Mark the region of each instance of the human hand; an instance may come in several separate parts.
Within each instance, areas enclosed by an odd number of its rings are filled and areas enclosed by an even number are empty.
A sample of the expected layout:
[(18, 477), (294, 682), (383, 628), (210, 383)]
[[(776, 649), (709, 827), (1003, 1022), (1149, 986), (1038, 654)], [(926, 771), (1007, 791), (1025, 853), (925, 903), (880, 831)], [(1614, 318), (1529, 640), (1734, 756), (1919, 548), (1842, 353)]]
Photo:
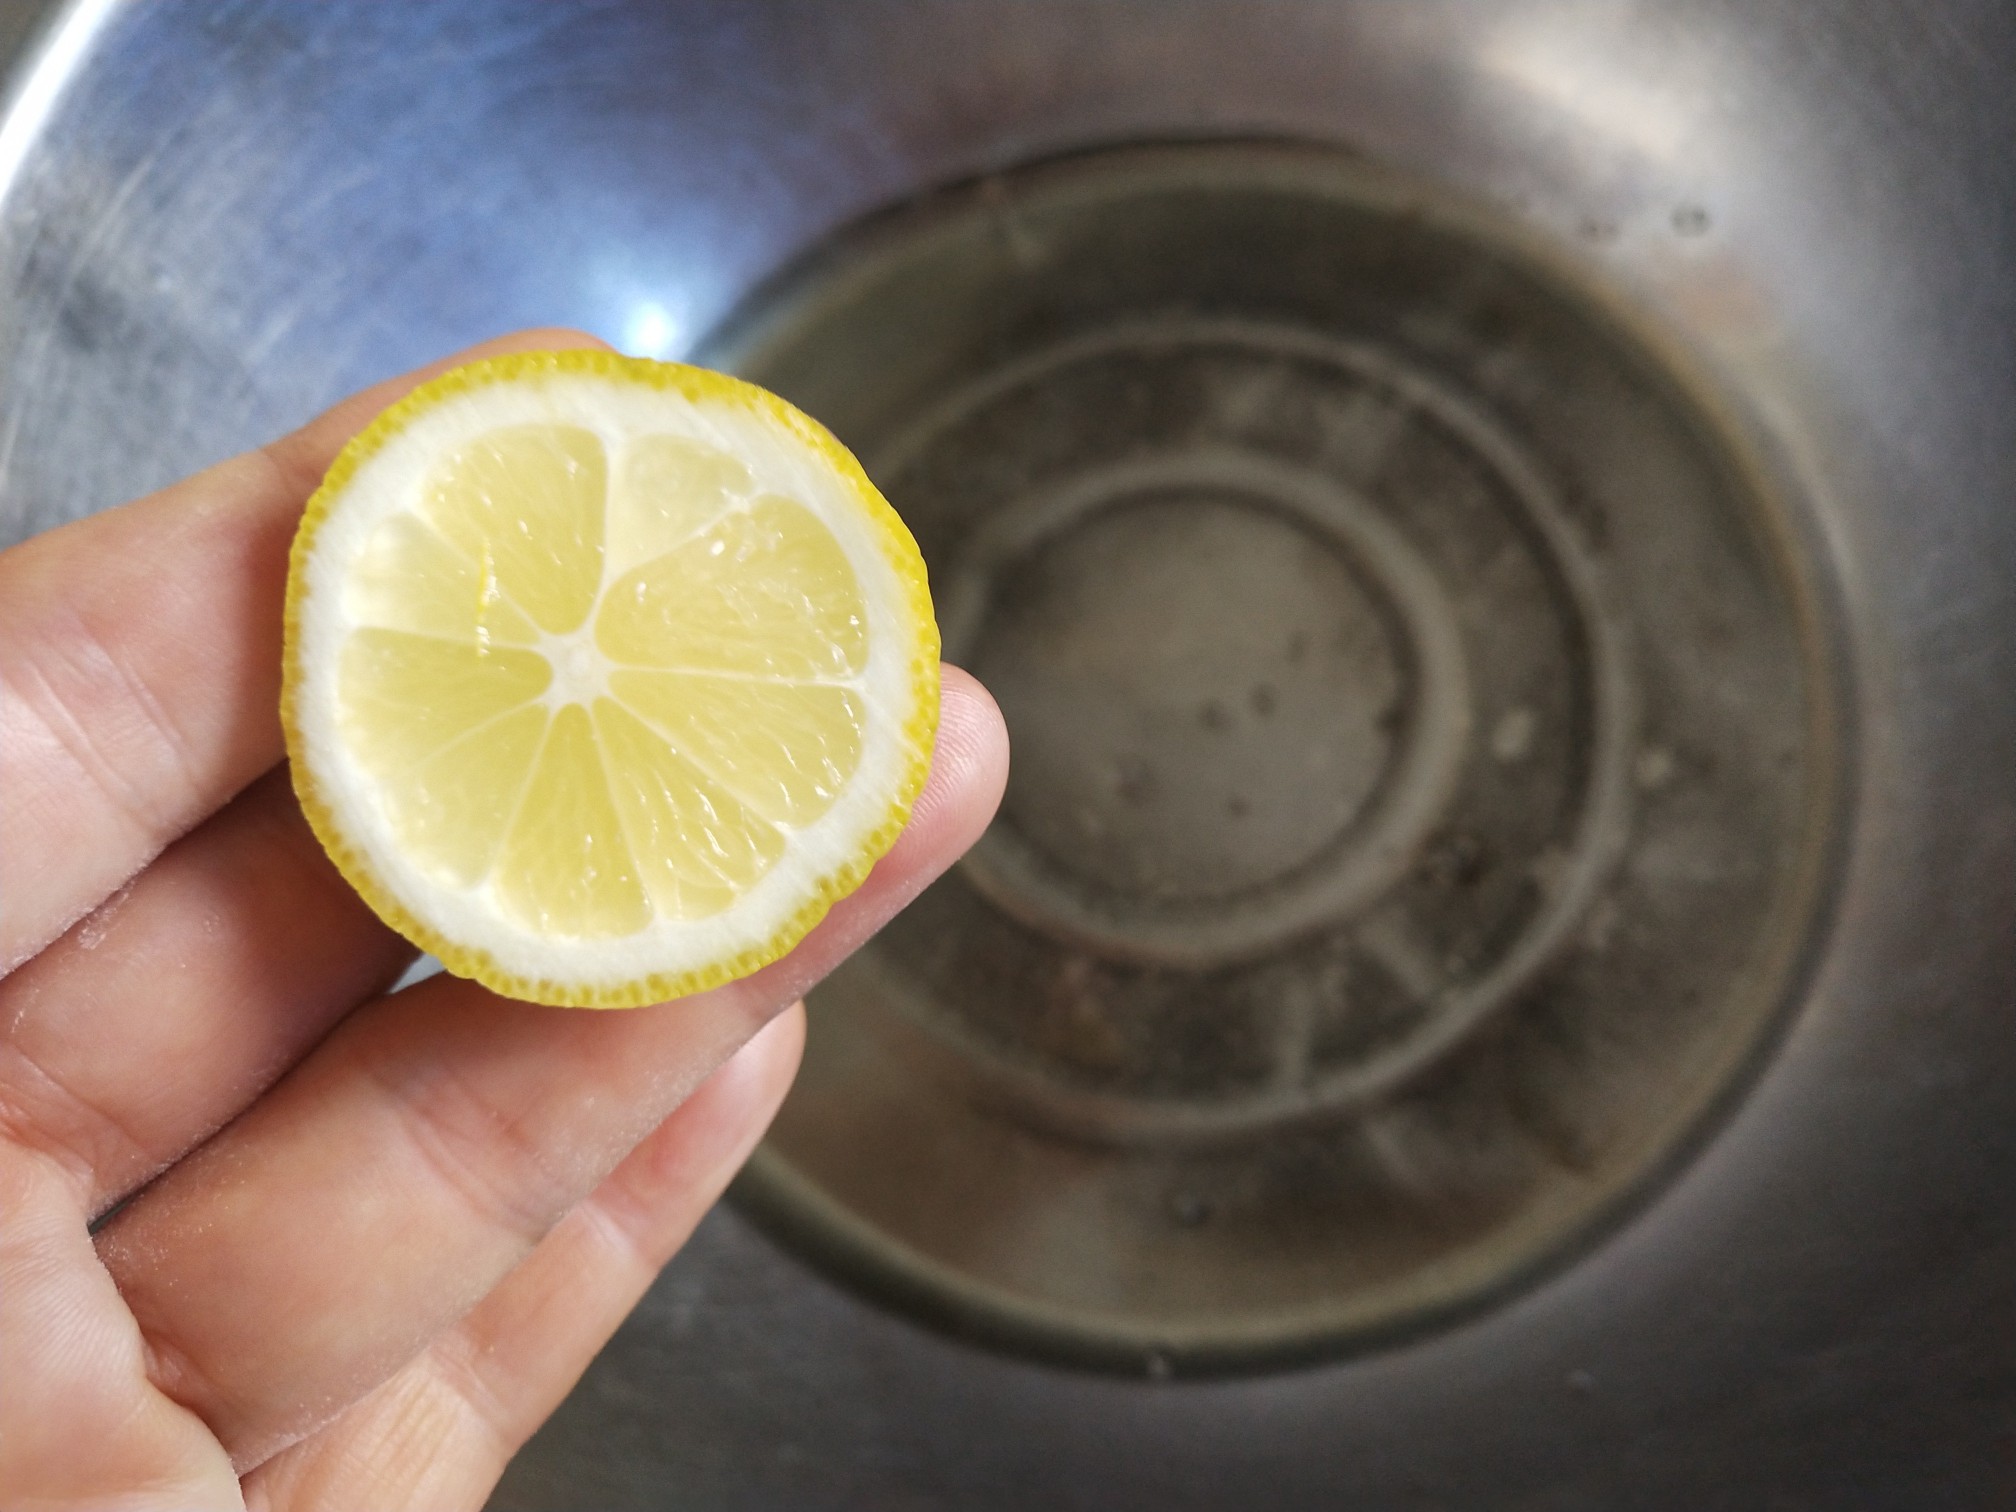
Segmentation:
[[(441, 975), (386, 997), (414, 952), (366, 909), (315, 844), (279, 763), (281, 609), (288, 544), (305, 499), (347, 437), (433, 369), (367, 390), (275, 445), (0, 554), (0, 1298), (0, 1502), (8, 1508), (474, 1508), (687, 1235), (759, 1138), (794, 1073), (804, 1028), (798, 998), (975, 840), (999, 800), (1007, 759), (999, 713), (971, 678), (947, 669), (935, 766), (906, 833), (869, 879), (787, 957), (745, 980), (671, 1004), (624, 1012), (565, 1011), (507, 1002), (468, 981)], [(452, 358), (589, 343), (571, 333), (531, 332)]]

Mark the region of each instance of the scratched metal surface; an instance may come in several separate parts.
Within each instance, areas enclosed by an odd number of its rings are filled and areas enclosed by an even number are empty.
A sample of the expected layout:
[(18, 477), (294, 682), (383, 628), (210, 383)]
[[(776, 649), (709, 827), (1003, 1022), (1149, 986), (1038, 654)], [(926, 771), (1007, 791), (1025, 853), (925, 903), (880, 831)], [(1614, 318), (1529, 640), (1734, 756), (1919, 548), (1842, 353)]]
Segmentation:
[(1240, 131), (1330, 140), (1498, 207), (1672, 337), (1807, 500), (1808, 546), (1838, 586), (1842, 662), (1858, 719), (1833, 923), (1777, 1051), (1716, 1135), (1627, 1226), (1553, 1277), (1458, 1327), (1337, 1365), (1244, 1380), (1162, 1386), (1055, 1369), (975, 1349), (856, 1299), (725, 1211), (711, 1219), (498, 1491), (498, 1507), (1266, 1507), (1517, 1508), (2007, 1507), (2016, 1491), (2016, 968), (2016, 641), (2012, 330), (2016, 325), (2016, 49), (2006, 8), (1986, 0), (1885, 4), (1283, 3), (692, 3), (673, 7), (92, 3), (73, 8), (0, 132), (0, 542), (104, 506), (265, 437), (364, 381), (509, 326), (562, 320), (652, 355), (684, 353), (762, 277), (852, 217), (926, 187), (1090, 143)]

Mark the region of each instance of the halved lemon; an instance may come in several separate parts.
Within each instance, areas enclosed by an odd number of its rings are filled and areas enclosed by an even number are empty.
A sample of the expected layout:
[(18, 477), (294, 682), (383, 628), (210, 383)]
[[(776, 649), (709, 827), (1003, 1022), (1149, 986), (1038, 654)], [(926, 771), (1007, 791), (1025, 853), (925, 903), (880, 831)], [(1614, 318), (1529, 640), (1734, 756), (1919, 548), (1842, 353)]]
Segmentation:
[(938, 638), (922, 560), (910, 534), (849, 453), (820, 426), (775, 396), (722, 374), (593, 351), (559, 351), (480, 361), (429, 382), (386, 411), (344, 450), (309, 503), (291, 553), (282, 713), (296, 787), (314, 831), (344, 874), (382, 918), (455, 971), (510, 996), (557, 1005), (626, 1007), (676, 997), (748, 973), (789, 950), (895, 841), (926, 775), (938, 719)]

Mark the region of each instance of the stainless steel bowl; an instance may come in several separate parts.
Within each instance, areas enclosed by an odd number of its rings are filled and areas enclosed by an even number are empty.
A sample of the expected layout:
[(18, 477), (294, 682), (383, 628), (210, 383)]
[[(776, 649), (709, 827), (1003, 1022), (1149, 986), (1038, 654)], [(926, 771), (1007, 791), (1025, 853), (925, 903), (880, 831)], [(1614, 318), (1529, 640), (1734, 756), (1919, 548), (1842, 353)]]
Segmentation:
[[(2007, 1506), (2016, 1391), (2016, 594), (2016, 362), (2016, 29), (1990, 1), (1599, 5), (1543, 0), (940, 3), (155, 7), (86, 0), (49, 24), (0, 132), (0, 541), (112, 503), (266, 436), (366, 380), (514, 324), (573, 322), (648, 355), (713, 354), (817, 400), (926, 531), (949, 617), (1021, 710), (1037, 783), (928, 915), (968, 941), (983, 908), (1092, 959), (1047, 1006), (948, 1001), (905, 927), (828, 992), (804, 1086), (737, 1209), (713, 1217), (497, 1493), (497, 1506), (1678, 1508)], [(1347, 921), (1353, 948), (1412, 959), (1360, 904), (1482, 876), (1483, 849), (1393, 803), (1479, 761), (1544, 759), (1549, 723), (1436, 639), (1483, 579), (1430, 556), (1449, 544), (1348, 461), (1233, 426), (1266, 365), (1294, 376), (1261, 411), (1388, 399), (1405, 432), (1461, 413), (1543, 549), (1583, 659), (1534, 684), (1588, 704), (1579, 793), (1625, 783), (1615, 842), (1563, 940), (1653, 939), (1639, 1022), (1614, 987), (1550, 1042), (1522, 992), (1410, 1021), (1406, 1057), (1358, 1049), (1320, 1076), (1224, 1081), (1256, 1037), (1144, 1040), (1205, 1046), (1202, 1098), (1178, 1056), (1115, 1054), (1114, 983), (1247, 968)], [(1260, 720), (1314, 719), (1240, 748), (1249, 766), (1301, 748), (1359, 753), (1328, 808), (1256, 811), (1218, 758), (1147, 778), (1059, 670), (1083, 660), (1058, 627), (1159, 610), (1199, 556), (1225, 542), (1224, 559), (1278, 565), (1246, 599), (1255, 615), (1328, 614), (1346, 675), (1400, 712), (1348, 729), (1282, 667), (1184, 665), (1189, 751)], [(1681, 792), (1727, 801), (1737, 787), (1680, 759), (1705, 748), (1781, 774), (1704, 881), (1753, 878), (1719, 913), (1599, 906)], [(1301, 186), (1299, 232), (1194, 200), (1108, 275), (1079, 326), (1055, 317), (1061, 209), (1211, 179)], [(1408, 1174), (1416, 1218), (1279, 1227), (1241, 1185), (1292, 1125), (1379, 1155), (1289, 1164), (1306, 1190)], [(1187, 381), (1221, 395), (1172, 472), (1173, 432), (1038, 424), (1131, 363), (1146, 417)], [(956, 1138), (864, 1116), (892, 1085), (952, 1086), (978, 1122)], [(1127, 843), (1072, 849), (1057, 796), (1098, 770)], [(1324, 866), (1325, 813), (1337, 835), (1403, 834), (1406, 865), (1365, 893), (1347, 843)], [(1326, 305), (1311, 247), (1413, 249)], [(1551, 367), (1518, 332), (1545, 305), (1612, 364)], [(947, 1197), (988, 1128), (1042, 1153)], [(1156, 790), (1224, 801), (1210, 831), (1149, 824)], [(1196, 248), (1235, 221), (1252, 265), (1211, 283)], [(1440, 954), (1424, 1002), (1489, 966), (1483, 938)], [(916, 1152), (923, 1203), (889, 1202), (892, 1149)], [(1643, 738), (1715, 705), (1730, 717), (1691, 744)], [(1090, 439), (1068, 468), (1015, 450), (1067, 431)], [(1442, 1201), (1451, 1189), (1555, 1194), (1538, 1208)], [(1700, 851), (1667, 847), (1665, 883), (1701, 889)], [(1296, 988), (1245, 1002), (1324, 1004), (1315, 956)], [(1327, 1299), (1283, 1338), (1270, 1298)], [(1294, 1288), (1259, 1284), (1312, 1231)], [(1199, 853), (1225, 870), (1209, 907), (1193, 884)], [(1125, 1237), (1133, 1283), (1087, 1252)], [(1546, 1211), (1514, 1244), (1484, 1218)], [(1367, 1235), (1385, 1235), (1391, 1278), (1361, 1264)], [(1469, 247), (1436, 283), (1431, 245)], [(1239, 1327), (1195, 1309), (1215, 1286)], [(850, 1082), (850, 1048), (889, 1065)]]

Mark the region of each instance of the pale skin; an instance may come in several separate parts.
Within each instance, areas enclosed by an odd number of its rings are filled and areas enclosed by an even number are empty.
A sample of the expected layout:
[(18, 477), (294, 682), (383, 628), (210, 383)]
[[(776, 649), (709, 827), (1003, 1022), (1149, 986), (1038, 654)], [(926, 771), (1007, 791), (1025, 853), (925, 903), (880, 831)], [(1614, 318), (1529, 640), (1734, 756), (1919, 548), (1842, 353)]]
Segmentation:
[[(976, 682), (948, 667), (933, 773), (905, 834), (868, 880), (785, 959), (740, 983), (654, 1008), (600, 1013), (523, 1006), (446, 975), (387, 997), (414, 953), (358, 900), (315, 845), (288, 784), (277, 712), (285, 552), (304, 500), (344, 440), (434, 368), (368, 390), (272, 446), (0, 554), (0, 1501), (13, 1512), (39, 1508), (445, 1509), (480, 1506), (512, 1454), (554, 1408), (759, 1139), (793, 1076), (803, 1038), (802, 994), (973, 843), (999, 801), (1008, 755), (998, 712)], [(505, 351), (594, 344), (574, 332), (511, 336), (438, 365)]]

